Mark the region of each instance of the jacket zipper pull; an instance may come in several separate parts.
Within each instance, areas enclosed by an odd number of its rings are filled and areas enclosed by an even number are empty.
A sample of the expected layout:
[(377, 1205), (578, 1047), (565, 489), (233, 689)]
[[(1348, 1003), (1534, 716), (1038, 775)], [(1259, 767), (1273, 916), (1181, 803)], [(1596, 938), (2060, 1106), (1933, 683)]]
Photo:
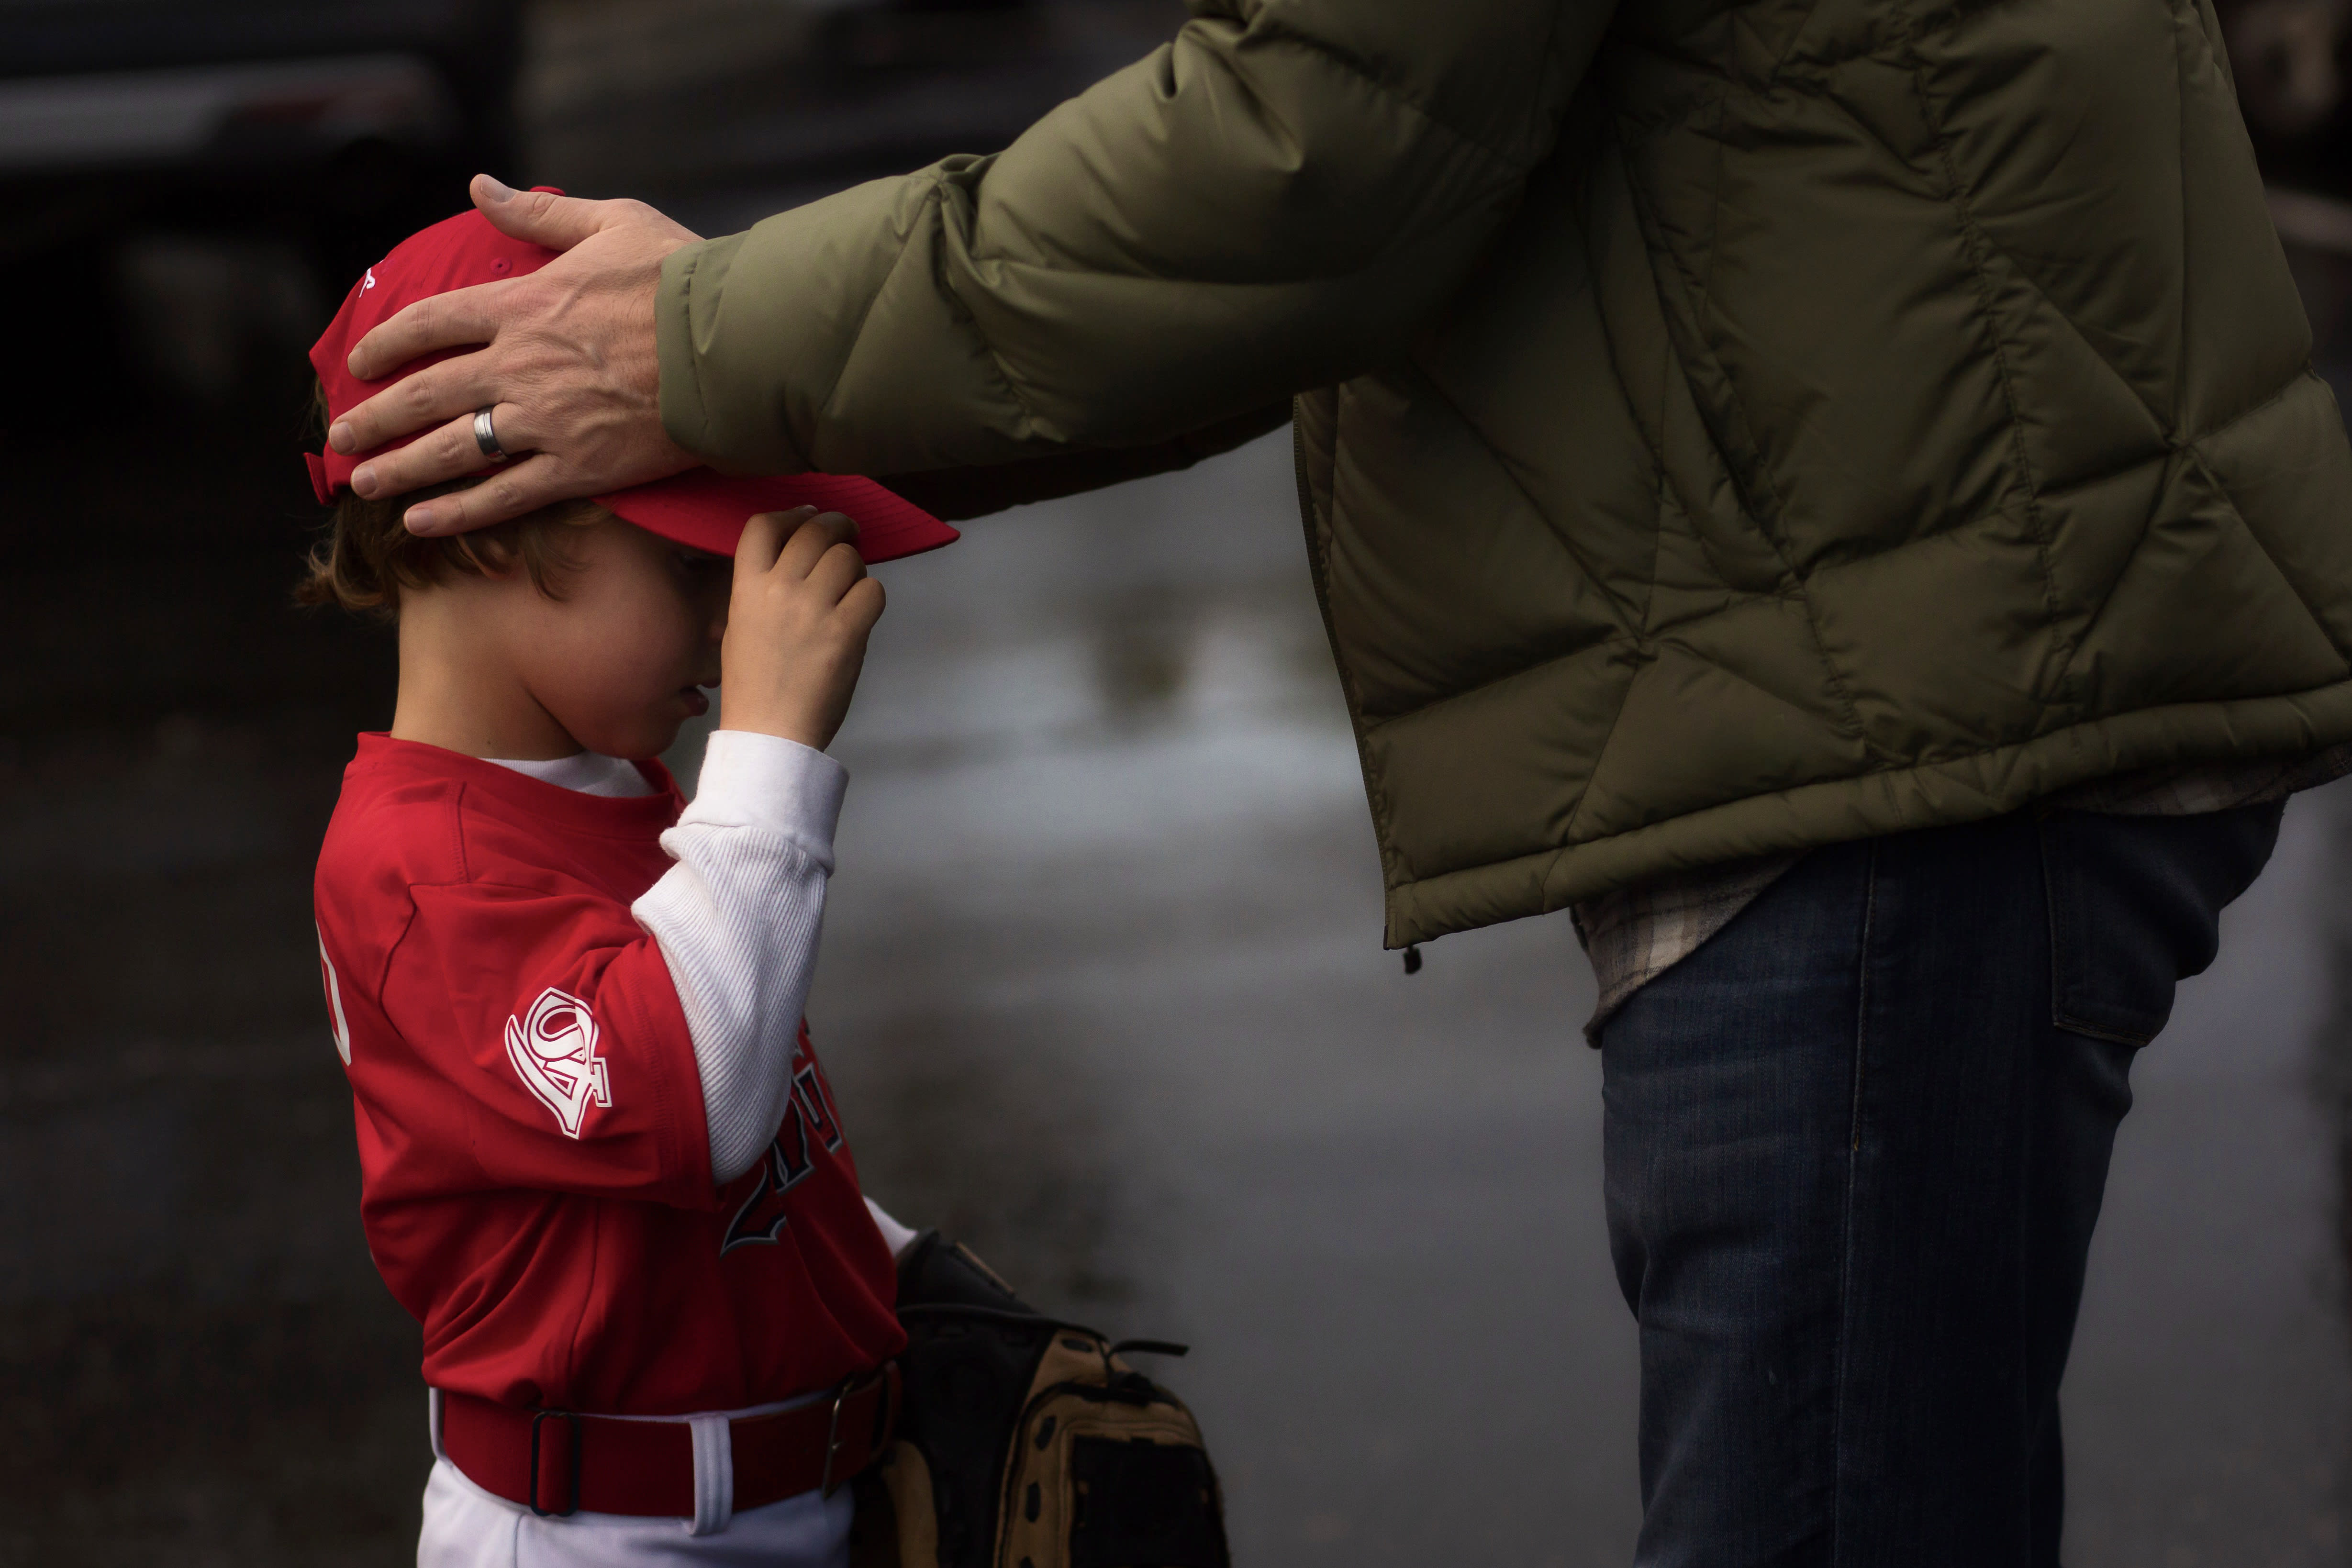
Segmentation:
[(1402, 962), (1403, 972), (1408, 976), (1418, 975), (1423, 967), (1423, 959), (1418, 944), (1409, 944), (1403, 952)]

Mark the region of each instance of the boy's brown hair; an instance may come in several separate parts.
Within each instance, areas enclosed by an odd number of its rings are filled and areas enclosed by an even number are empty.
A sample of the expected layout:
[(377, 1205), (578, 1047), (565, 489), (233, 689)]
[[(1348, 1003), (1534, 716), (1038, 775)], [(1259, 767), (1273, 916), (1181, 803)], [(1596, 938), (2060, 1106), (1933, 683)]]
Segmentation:
[[(478, 476), (371, 500), (344, 490), (332, 505), (325, 536), (309, 553), (294, 598), (304, 606), (331, 605), (385, 621), (396, 621), (402, 591), (424, 589), (457, 574), (485, 575), (504, 571), (520, 560), (539, 592), (561, 599), (560, 571), (572, 563), (563, 550), (563, 528), (589, 526), (613, 514), (586, 500), (559, 502), (516, 518), (464, 535), (426, 538), (411, 533), (401, 519), (410, 506), (479, 484)], [(324, 386), (314, 382), (311, 410), (313, 434), (322, 438), (330, 419)]]
[(470, 487), (479, 480), (465, 478), (390, 497), (366, 499), (348, 491), (337, 497), (324, 538), (313, 548), (294, 594), (299, 603), (315, 606), (332, 605), (387, 621), (397, 619), (402, 591), (425, 588), (457, 574), (488, 575), (520, 563), (540, 592), (561, 598), (561, 571), (572, 563), (563, 548), (565, 528), (590, 525), (612, 514), (586, 500), (559, 502), (517, 518), (464, 535), (426, 538), (408, 531), (402, 519), (408, 507), (435, 497)]

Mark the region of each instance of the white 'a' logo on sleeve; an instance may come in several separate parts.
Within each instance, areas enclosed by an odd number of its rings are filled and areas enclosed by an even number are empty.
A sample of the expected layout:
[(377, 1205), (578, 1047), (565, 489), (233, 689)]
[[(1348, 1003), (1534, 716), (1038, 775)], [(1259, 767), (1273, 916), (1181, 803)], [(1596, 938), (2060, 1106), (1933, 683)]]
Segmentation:
[(552, 988), (543, 991), (522, 1019), (510, 1017), (504, 1027), (508, 1055), (526, 1087), (555, 1115), (565, 1135), (578, 1139), (588, 1105), (611, 1106), (607, 1063), (597, 1055), (598, 1028), (587, 1003)]
[(319, 954), (324, 988), (329, 1005), (333, 1040), (341, 1061), (347, 1069), (352, 1065), (352, 1058), (350, 1031), (340, 991), (339, 978), (331, 959), (327, 951), (323, 930), (313, 923), (319, 936)]

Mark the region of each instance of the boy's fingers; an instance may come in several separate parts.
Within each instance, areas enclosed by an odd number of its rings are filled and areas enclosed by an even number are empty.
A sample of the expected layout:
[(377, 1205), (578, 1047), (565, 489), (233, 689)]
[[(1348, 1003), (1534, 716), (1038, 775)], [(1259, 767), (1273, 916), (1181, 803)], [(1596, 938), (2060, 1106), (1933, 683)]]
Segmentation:
[(735, 580), (740, 585), (751, 574), (764, 570), (769, 558), (765, 552), (776, 537), (775, 524), (772, 514), (757, 514), (749, 517), (738, 538), (734, 552)]
[(827, 604), (839, 604), (856, 584), (867, 576), (866, 565), (853, 545), (845, 540), (830, 545), (812, 567), (806, 578), (809, 588)]
[(765, 573), (773, 567), (789, 536), (811, 513), (813, 509), (805, 507), (788, 512), (755, 514), (749, 518), (739, 539), (735, 552), (739, 580), (746, 573)]
[[(425, 353), (440, 350), (488, 343), (495, 338), (501, 317), (498, 303), (500, 296), (514, 289), (521, 280), (509, 278), (467, 287), (415, 301), (366, 334), (353, 349), (346, 361), (351, 373), (361, 380), (378, 380)], [(401, 384), (405, 386), (417, 378), (407, 378)]]
[(797, 579), (807, 578), (825, 554), (835, 546), (854, 539), (857, 531), (855, 523), (842, 513), (829, 512), (812, 516), (786, 544), (778, 564), (780, 570)]
[(853, 584), (840, 601), (840, 610), (850, 617), (857, 634), (862, 637), (869, 633), (881, 616), (886, 606), (886, 597), (883, 583), (869, 576), (864, 576)]

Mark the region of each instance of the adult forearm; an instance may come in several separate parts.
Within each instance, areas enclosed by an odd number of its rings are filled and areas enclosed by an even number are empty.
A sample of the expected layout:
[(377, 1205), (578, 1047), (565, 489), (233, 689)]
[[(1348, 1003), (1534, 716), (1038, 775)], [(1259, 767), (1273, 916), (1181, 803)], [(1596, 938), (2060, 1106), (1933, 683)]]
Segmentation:
[(1474, 9), (1426, 0), (1371, 0), (1324, 18), (1288, 0), (1236, 14), (1200, 16), (1169, 47), (1065, 104), (996, 159), (952, 159), (926, 172), (866, 185), (673, 256), (666, 267), (659, 308), (663, 417), (674, 439), (729, 466), (898, 473), (1163, 440), (1384, 361), (1457, 286), (1543, 156), (1606, 9), (1503, 0)]

